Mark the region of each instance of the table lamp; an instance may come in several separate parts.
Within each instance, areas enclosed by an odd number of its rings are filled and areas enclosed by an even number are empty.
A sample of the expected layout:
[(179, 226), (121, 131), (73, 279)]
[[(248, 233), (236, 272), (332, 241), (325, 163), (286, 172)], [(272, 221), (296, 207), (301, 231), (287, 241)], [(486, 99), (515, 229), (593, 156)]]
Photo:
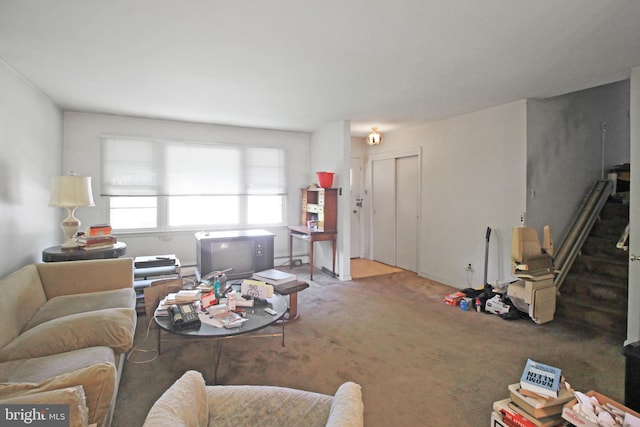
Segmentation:
[(74, 176), (73, 174), (68, 176), (53, 176), (51, 182), (51, 193), (49, 206), (66, 208), (68, 215), (62, 222), (61, 227), (67, 239), (61, 246), (63, 248), (73, 248), (79, 245), (73, 240), (81, 223), (74, 215), (76, 208), (94, 206), (94, 203), (91, 186), (91, 177)]

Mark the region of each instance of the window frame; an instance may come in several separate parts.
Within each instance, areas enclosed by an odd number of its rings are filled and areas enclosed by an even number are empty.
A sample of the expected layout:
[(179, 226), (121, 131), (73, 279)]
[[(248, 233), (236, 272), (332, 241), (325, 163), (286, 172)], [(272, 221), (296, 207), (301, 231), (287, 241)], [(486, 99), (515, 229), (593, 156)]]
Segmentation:
[[(242, 173), (238, 176), (242, 178), (239, 184), (245, 190), (238, 194), (225, 194), (239, 198), (237, 223), (231, 224), (217, 224), (213, 223), (195, 224), (174, 226), (169, 224), (169, 208), (170, 198), (183, 196), (181, 195), (167, 195), (162, 191), (155, 195), (145, 195), (139, 197), (151, 197), (156, 199), (156, 216), (157, 226), (146, 228), (114, 228), (114, 233), (123, 234), (144, 234), (168, 232), (193, 231), (205, 229), (211, 230), (242, 229), (261, 227), (279, 227), (288, 225), (288, 209), (289, 187), (288, 183), (289, 165), (289, 154), (286, 148), (275, 146), (243, 144), (230, 144), (201, 141), (186, 141), (174, 139), (146, 138), (127, 136), (101, 135), (101, 178), (104, 179), (104, 171), (106, 159), (105, 150), (105, 140), (114, 139), (129, 141), (141, 141), (164, 144), (153, 147), (153, 153), (154, 161), (167, 162), (167, 147), (182, 144), (198, 144), (240, 151)], [(247, 152), (252, 149), (267, 149), (278, 150), (278, 155), (282, 164), (279, 168), (280, 179), (282, 183), (282, 193), (251, 194), (247, 187), (247, 179), (249, 167)], [(280, 214), (281, 221), (274, 223), (270, 222), (249, 224), (249, 197), (263, 195), (279, 196), (281, 201)], [(111, 223), (112, 203), (112, 197), (129, 197), (114, 195), (104, 194), (104, 182), (101, 188), (101, 195), (105, 203), (107, 221)], [(166, 171), (167, 165), (159, 166)], [(198, 195), (205, 198), (210, 195)], [(168, 176), (163, 172), (163, 177)]]

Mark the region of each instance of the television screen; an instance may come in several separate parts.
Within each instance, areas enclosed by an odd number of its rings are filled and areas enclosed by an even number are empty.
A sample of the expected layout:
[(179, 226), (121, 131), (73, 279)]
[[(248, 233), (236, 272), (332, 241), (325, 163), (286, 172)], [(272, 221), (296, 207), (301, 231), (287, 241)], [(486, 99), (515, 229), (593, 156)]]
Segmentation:
[(232, 269), (227, 276), (251, 275), (253, 272), (253, 252), (253, 242), (248, 239), (243, 241), (211, 242), (210, 251), (212, 271), (221, 270)]

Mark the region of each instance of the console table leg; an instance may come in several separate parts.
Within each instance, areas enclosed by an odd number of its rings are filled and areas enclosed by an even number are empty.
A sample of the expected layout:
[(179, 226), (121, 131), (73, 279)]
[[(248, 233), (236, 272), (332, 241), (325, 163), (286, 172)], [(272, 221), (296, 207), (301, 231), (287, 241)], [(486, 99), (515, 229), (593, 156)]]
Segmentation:
[(310, 260), (309, 258), (310, 266), (310, 279), (313, 280), (314, 257), (314, 244), (313, 239), (310, 239), (309, 246), (310, 244)]
[(289, 266), (290, 270), (293, 268), (292, 249), (293, 236), (290, 232), (289, 237)]

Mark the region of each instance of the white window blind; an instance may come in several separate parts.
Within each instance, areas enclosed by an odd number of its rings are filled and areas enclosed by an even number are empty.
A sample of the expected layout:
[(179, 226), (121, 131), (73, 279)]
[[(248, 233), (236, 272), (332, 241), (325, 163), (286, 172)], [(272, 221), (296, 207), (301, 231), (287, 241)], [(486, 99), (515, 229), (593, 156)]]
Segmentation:
[(285, 211), (287, 190), (286, 179), (286, 154), (285, 149), (253, 146), (158, 140), (108, 136), (102, 138), (102, 160), (101, 195), (110, 198), (110, 221), (116, 230), (160, 230), (176, 228), (249, 226), (262, 225), (281, 225), (286, 223)]
[(190, 142), (180, 142), (113, 137), (104, 137), (103, 141), (103, 163), (101, 196), (189, 196), (218, 195), (283, 195), (287, 194), (286, 179), (285, 153), (284, 149)]

